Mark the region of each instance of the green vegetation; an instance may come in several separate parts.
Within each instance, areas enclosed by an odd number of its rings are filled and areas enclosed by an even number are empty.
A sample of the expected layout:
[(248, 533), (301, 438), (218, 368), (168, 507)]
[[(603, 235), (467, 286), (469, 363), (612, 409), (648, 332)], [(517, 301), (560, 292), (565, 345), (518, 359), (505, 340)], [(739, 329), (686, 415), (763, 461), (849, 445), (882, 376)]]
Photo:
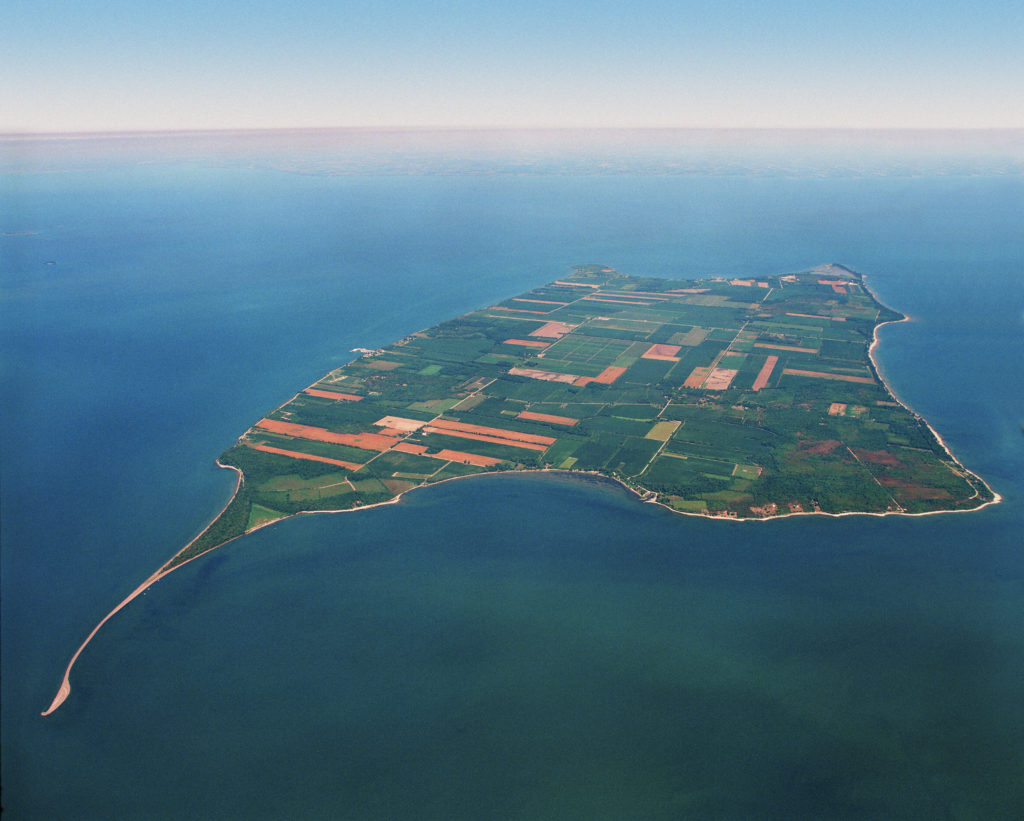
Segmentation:
[(484, 471), (550, 468), (601, 472), (680, 511), (750, 518), (797, 512), (917, 512), (972, 509), (992, 499), (988, 486), (953, 460), (922, 420), (899, 404), (879, 379), (867, 353), (876, 325), (901, 317), (875, 301), (859, 275), (833, 264), (807, 272), (744, 281), (717, 279), (690, 281), (628, 277), (598, 266), (581, 266), (564, 279), (417, 333), (337, 369), (251, 427), (220, 460), (244, 472), (238, 495), (214, 523), (172, 562), (177, 563), (262, 524), (300, 511), (349, 509), (390, 500), (411, 487)]

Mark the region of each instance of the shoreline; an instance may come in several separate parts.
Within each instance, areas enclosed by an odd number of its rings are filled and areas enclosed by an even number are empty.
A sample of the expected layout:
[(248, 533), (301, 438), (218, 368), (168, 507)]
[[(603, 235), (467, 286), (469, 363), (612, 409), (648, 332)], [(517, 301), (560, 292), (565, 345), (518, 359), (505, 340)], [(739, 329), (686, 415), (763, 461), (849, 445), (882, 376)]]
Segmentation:
[[(167, 570), (167, 565), (196, 541), (214, 524), (235, 499), (243, 481), (243, 474), (237, 467), (222, 464), (218, 459), (214, 461), (219, 468), (232, 470), (237, 474), (235, 487), (224, 506), (199, 533), (177, 552), (155, 572), (148, 577), (99, 621), (75, 652), (68, 663), (61, 683), (55, 696), (47, 710), (40, 714), (44, 717), (50, 715), (60, 707), (71, 693), (70, 674), (80, 655), (106, 622), (122, 609), (156, 583), (179, 567), (183, 566), (193, 559), (208, 554), (207, 550)], [(213, 550), (235, 539), (231, 539), (209, 549)]]
[[(929, 515), (933, 513), (949, 513), (972, 512), (1003, 501), (1003, 497), (990, 486), (986, 480), (963, 465), (943, 438), (928, 421), (897, 394), (879, 366), (875, 356), (879, 343), (879, 329), (887, 325), (913, 321), (909, 315), (903, 314), (902, 319), (883, 322), (874, 327), (872, 341), (868, 349), (869, 359), (881, 383), (896, 402), (917, 419), (923, 422), (950, 459), (965, 473), (982, 484), (994, 498), (974, 508), (945, 511), (932, 511), (916, 514), (903, 514), (906, 515)], [(862, 286), (871, 294), (875, 302), (886, 307), (867, 283), (867, 275), (860, 274)]]
[[(70, 674), (80, 655), (106, 622), (154, 584), (181, 567), (251, 533), (294, 517), (305, 515), (351, 513), (399, 503), (406, 493), (456, 480), (492, 475), (558, 474), (582, 479), (588, 477), (616, 483), (634, 495), (641, 503), (655, 505), (675, 514), (716, 521), (745, 522), (769, 522), (797, 516), (821, 516), (837, 518), (848, 516), (897, 516), (918, 517), (959, 513), (973, 513), (1002, 502), (1003, 498), (982, 477), (965, 467), (934, 427), (897, 394), (883, 374), (874, 355), (879, 345), (879, 329), (887, 325), (911, 321), (911, 317), (899, 312), (903, 318), (878, 323), (874, 326), (872, 340), (868, 348), (868, 356), (875, 374), (889, 395), (903, 408), (926, 426), (952, 462), (969, 477), (982, 485), (992, 495), (992, 499), (970, 508), (925, 511), (913, 513), (904, 510), (827, 512), (818, 510), (790, 512), (767, 516), (751, 517), (730, 516), (679, 510), (655, 498), (646, 498), (654, 491), (637, 489), (618, 477), (592, 470), (578, 471), (553, 468), (510, 469), (455, 476), (406, 489), (385, 501), (336, 510), (316, 510), (302, 511), (266, 522), (213, 546), (173, 566), (167, 567), (213, 526), (234, 501), (244, 483), (244, 473), (237, 467), (214, 460), (219, 468), (232, 470), (237, 474), (235, 488), (224, 506), (197, 535), (175, 553), (100, 620), (71, 657), (58, 690), (48, 709), (40, 714), (48, 717), (61, 706), (71, 693)], [(878, 305), (887, 308), (868, 285), (866, 276), (842, 267), (858, 276), (862, 285)]]

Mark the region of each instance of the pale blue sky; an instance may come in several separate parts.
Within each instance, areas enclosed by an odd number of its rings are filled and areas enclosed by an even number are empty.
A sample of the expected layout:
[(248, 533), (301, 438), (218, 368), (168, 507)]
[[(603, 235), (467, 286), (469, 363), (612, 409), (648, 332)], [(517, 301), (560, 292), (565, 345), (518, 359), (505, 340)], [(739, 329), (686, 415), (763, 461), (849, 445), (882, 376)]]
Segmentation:
[(495, 3), (484, 0), (295, 2), (163, 0), (6, 0), (0, 20), (0, 131), (67, 131), (346, 126), (586, 127), (591, 126), (752, 127), (1024, 127), (1024, 4), (1017, 0), (918, 0), (819, 0), (676, 2), (653, 0), (555, 0)]

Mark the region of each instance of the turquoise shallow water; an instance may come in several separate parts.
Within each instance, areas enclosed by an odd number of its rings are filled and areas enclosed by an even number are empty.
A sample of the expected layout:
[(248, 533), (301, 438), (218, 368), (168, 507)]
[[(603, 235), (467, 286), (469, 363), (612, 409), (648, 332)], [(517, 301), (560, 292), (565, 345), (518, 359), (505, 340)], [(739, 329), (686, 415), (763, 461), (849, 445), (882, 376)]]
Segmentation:
[[(1024, 807), (1024, 507), (1024, 358), (1024, 251), (1020, 239), (1024, 194), (1020, 178), (753, 179), (744, 177), (307, 177), (209, 162), (5, 177), (4, 231), (40, 233), (1, 239), (3, 378), (3, 809), (16, 818), (1019, 818)], [(233, 481), (210, 463), (251, 421), (363, 345), (374, 345), (561, 275), (570, 263), (602, 261), (634, 274), (775, 273), (830, 260), (864, 271), (881, 299), (915, 319), (882, 331), (881, 366), (900, 394), (931, 421), (967, 465), (989, 480), (1007, 501), (977, 514), (907, 519), (788, 520), (766, 524), (705, 522), (642, 505), (615, 486), (548, 477), (485, 477), (414, 492), (395, 505), (356, 514), (302, 517), (262, 530), (164, 580), (103, 629), (74, 669), (72, 698), (53, 717), (41, 720), (69, 655), (96, 620), (219, 510)]]

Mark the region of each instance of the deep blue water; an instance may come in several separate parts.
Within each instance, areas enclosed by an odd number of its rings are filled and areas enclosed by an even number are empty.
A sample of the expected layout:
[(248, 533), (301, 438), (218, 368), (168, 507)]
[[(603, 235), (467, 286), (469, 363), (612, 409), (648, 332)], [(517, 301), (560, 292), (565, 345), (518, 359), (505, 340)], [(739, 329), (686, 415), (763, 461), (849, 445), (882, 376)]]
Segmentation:
[[(76, 172), (3, 175), (1, 236), (3, 806), (9, 818), (559, 818), (1020, 818), (1024, 812), (1024, 182), (1019, 176), (768, 179), (743, 176), (306, 176), (211, 161), (109, 165)], [(1007, 501), (977, 514), (906, 519), (847, 518), (750, 524), (700, 521), (644, 506), (612, 486), (546, 477), (484, 477), (413, 492), (397, 505), (351, 515), (302, 517), (267, 528), (175, 573), (109, 622), (75, 666), (69, 702), (43, 720), (69, 655), (99, 618), (206, 523), (227, 499), (234, 479), (211, 463), (251, 422), (363, 346), (371, 347), (562, 275), (572, 263), (601, 262), (635, 275), (767, 274), (802, 269), (828, 260), (865, 272), (882, 300), (915, 320), (882, 330), (881, 366), (893, 385)]]

